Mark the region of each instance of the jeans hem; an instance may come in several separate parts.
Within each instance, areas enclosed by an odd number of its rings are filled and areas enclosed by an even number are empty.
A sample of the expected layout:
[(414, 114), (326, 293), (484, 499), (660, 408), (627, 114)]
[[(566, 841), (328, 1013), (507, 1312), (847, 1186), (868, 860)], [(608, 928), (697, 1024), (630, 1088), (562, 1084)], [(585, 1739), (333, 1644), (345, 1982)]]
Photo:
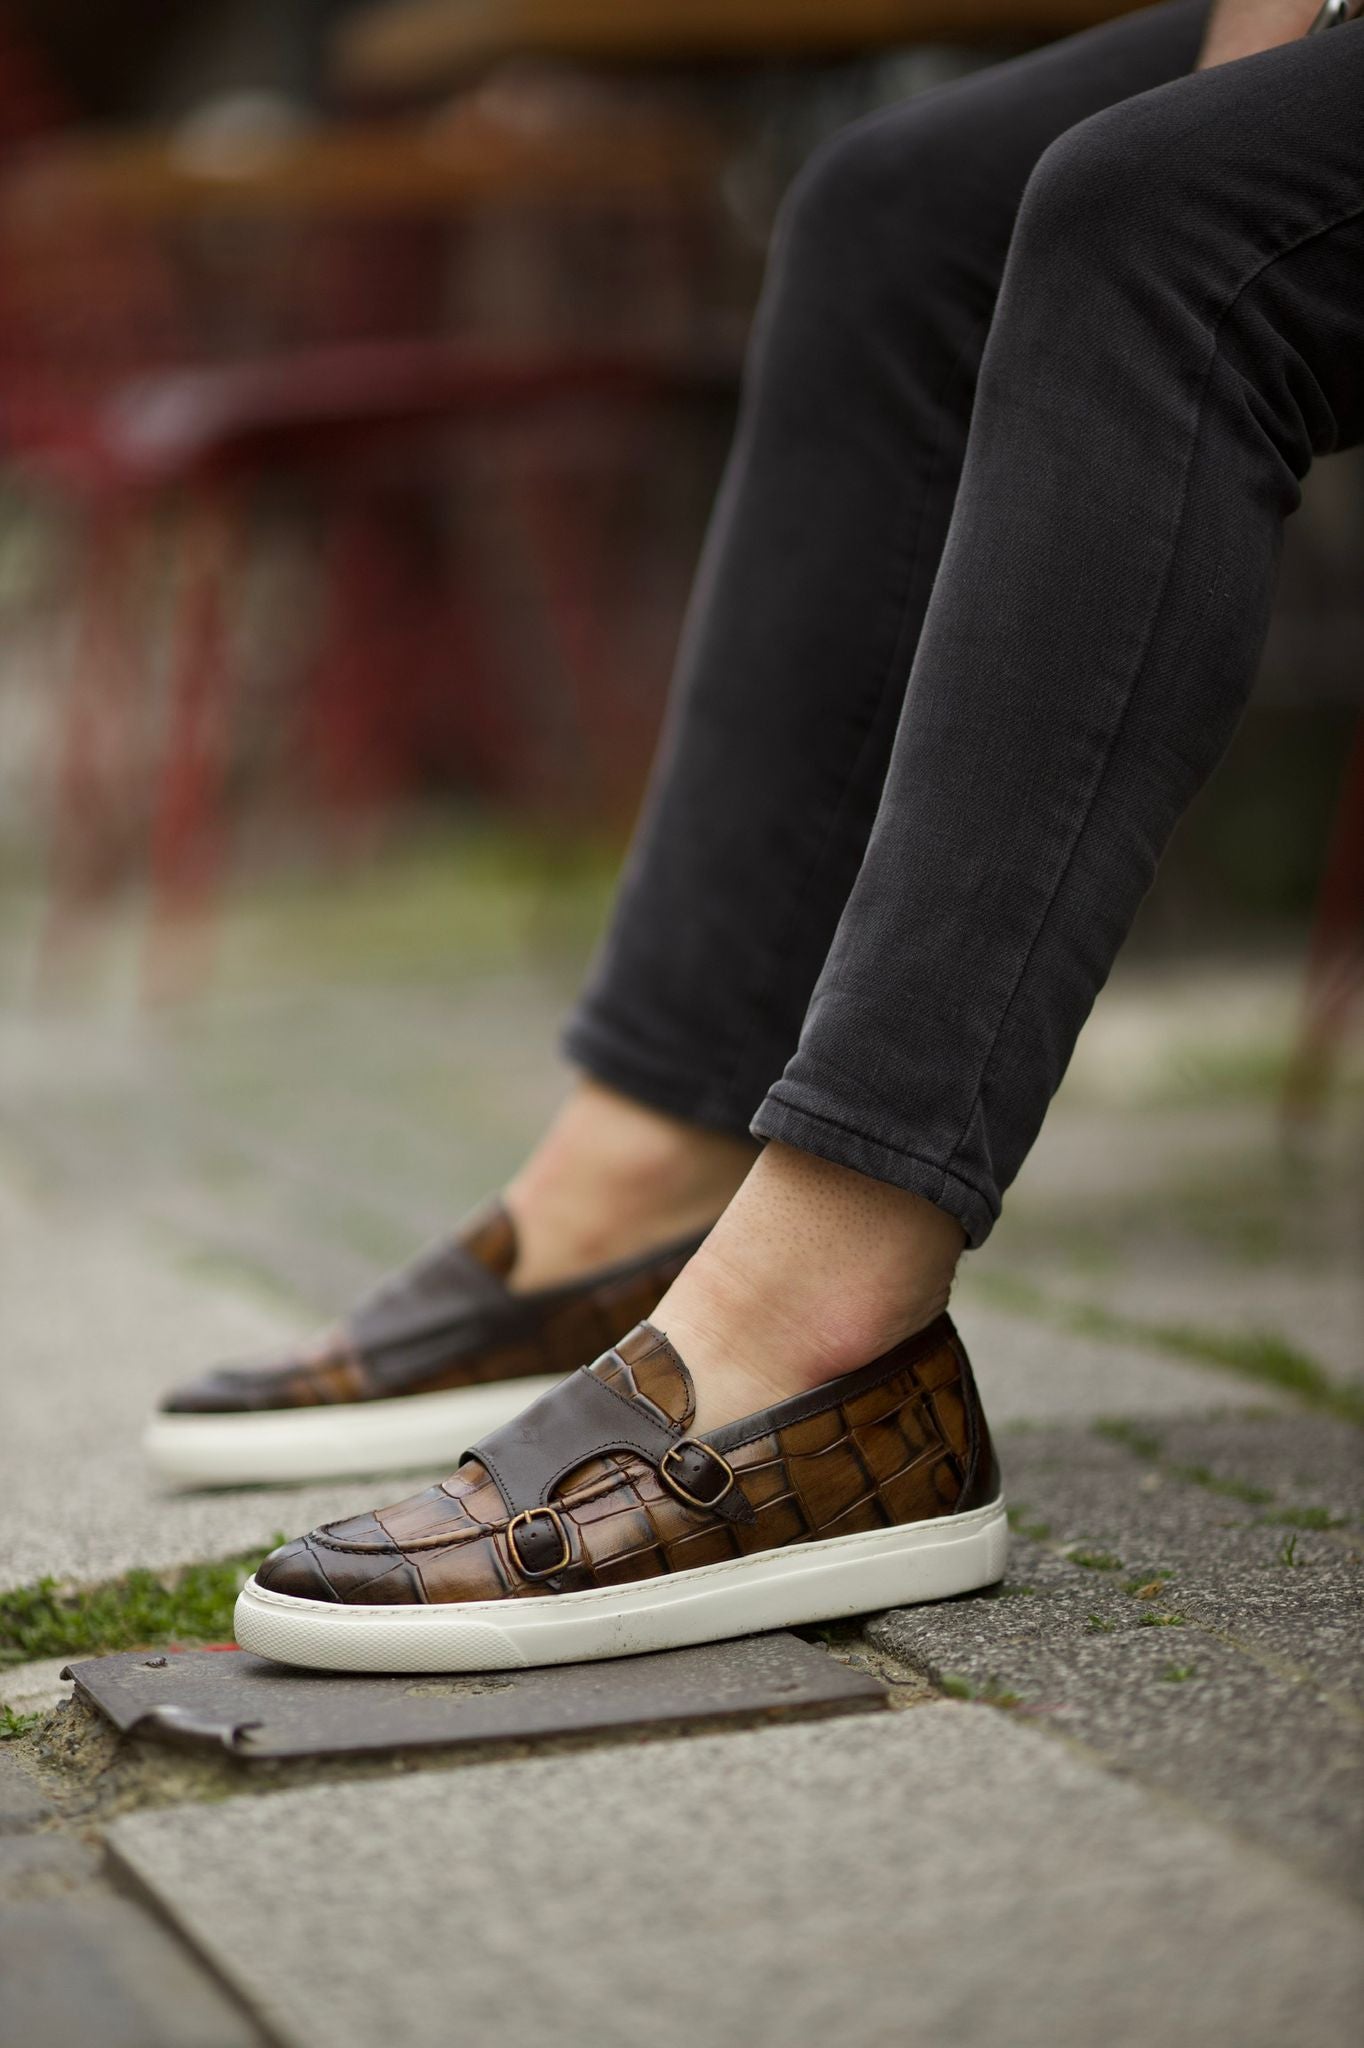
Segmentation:
[(577, 1016), (563, 1029), (560, 1039), (561, 1052), (571, 1064), (604, 1085), (651, 1108), (706, 1128), (742, 1138), (750, 1135), (751, 1104), (760, 1090), (739, 1106), (730, 1095), (716, 1089), (710, 1077), (691, 1078), (673, 1068), (656, 1066), (640, 1056), (638, 1048), (593, 1021)]
[(961, 1224), (972, 1250), (985, 1241), (997, 1217), (999, 1205), (943, 1167), (838, 1122), (792, 1106), (770, 1091), (750, 1124), (751, 1133), (764, 1139), (776, 1140), (920, 1196), (934, 1203)]

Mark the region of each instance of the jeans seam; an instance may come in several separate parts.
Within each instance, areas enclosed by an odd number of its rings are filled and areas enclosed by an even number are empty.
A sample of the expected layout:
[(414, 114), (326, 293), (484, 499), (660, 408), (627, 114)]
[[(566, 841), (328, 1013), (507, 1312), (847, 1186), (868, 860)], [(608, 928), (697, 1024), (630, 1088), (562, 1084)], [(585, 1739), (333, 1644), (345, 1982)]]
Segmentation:
[(1093, 781), (1083, 814), (1072, 835), (1069, 846), (983, 1056), (966, 1115), (948, 1155), (946, 1171), (956, 1171), (956, 1162), (981, 1102), (988, 1071), (1039, 944), (1049, 925), (1056, 903), (1066, 881), (1111, 768), (1112, 762), (1148, 661), (1169, 588), (1183, 532), (1197, 454), (1205, 424), (1208, 393), (1220, 354), (1222, 332), (1241, 300), (1268, 270), (1324, 234), (1364, 215), (1364, 205), (1357, 204), (1303, 232), (1288, 245), (1263, 258), (1236, 289), (1212, 325), (1207, 361), (1200, 379), (1179, 504), (1160, 589), (1153, 604), (1147, 630), (1104, 759)]

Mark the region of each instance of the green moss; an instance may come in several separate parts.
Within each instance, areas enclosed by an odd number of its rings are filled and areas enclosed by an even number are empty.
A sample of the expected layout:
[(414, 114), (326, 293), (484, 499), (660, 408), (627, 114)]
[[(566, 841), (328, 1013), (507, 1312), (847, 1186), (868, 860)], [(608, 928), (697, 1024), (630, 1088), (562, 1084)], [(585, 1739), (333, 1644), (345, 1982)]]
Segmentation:
[(997, 1273), (977, 1276), (976, 1286), (984, 1298), (1069, 1331), (1103, 1341), (1141, 1344), (1193, 1363), (1236, 1374), (1288, 1392), (1307, 1405), (1364, 1427), (1364, 1388), (1336, 1385), (1316, 1360), (1274, 1331), (1224, 1331), (1197, 1325), (1167, 1323), (1111, 1310), (1098, 1304), (1063, 1301), (1050, 1296), (1017, 1274)]
[(1160, 1674), (1160, 1679), (1167, 1683), (1184, 1683), (1196, 1676), (1197, 1668), (1194, 1664), (1178, 1665), (1173, 1663), (1166, 1666)]
[(1298, 1539), (1297, 1534), (1285, 1536), (1279, 1547), (1276, 1560), (1281, 1565), (1287, 1567), (1297, 1567), (1301, 1562), (1297, 1555)]
[(976, 1698), (975, 1689), (971, 1682), (958, 1674), (944, 1673), (939, 1678), (939, 1688), (947, 1697), (968, 1700)]
[(1009, 1709), (1021, 1704), (1020, 1696), (1006, 1687), (993, 1675), (979, 1686), (960, 1674), (942, 1673), (938, 1680), (939, 1689), (949, 1697)]
[(1186, 1619), (1183, 1615), (1175, 1613), (1159, 1613), (1147, 1611), (1139, 1617), (1138, 1625), (1145, 1627), (1167, 1628), (1182, 1627), (1187, 1625)]
[(171, 1641), (222, 1641), (231, 1639), (234, 1603), (242, 1585), (266, 1551), (286, 1539), (277, 1534), (268, 1545), (236, 1557), (185, 1566), (164, 1574), (138, 1568), (116, 1579), (84, 1588), (64, 1587), (50, 1577), (0, 1596), (0, 1666), (48, 1658), (91, 1655)]
[(1049, 1523), (1033, 1517), (1030, 1509), (1023, 1504), (1016, 1504), (1007, 1508), (1006, 1512), (1009, 1525), (1015, 1532), (1031, 1540), (1041, 1543), (1050, 1538), (1051, 1528)]
[[(1273, 1489), (1243, 1479), (1216, 1474), (1205, 1464), (1179, 1464), (1163, 1461), (1161, 1440), (1140, 1426), (1120, 1418), (1105, 1418), (1093, 1424), (1095, 1433), (1125, 1448), (1172, 1479), (1198, 1486), (1214, 1494), (1272, 1510), (1259, 1517), (1261, 1525), (1323, 1531), (1345, 1526), (1348, 1519), (1319, 1506), (1295, 1506), (1271, 1507), (1274, 1497)], [(1268, 1411), (1260, 1419), (1273, 1420), (1274, 1411)]]
[(1343, 1526), (1344, 1518), (1331, 1514), (1329, 1510), (1318, 1507), (1293, 1507), (1289, 1506), (1267, 1514), (1260, 1519), (1265, 1524), (1304, 1530), (1324, 1531)]
[(1254, 1483), (1214, 1474), (1206, 1465), (1172, 1465), (1166, 1468), (1172, 1477), (1201, 1487), (1210, 1492), (1254, 1505), (1263, 1505), (1273, 1501), (1273, 1490)]
[(1122, 1569), (1122, 1560), (1113, 1553), (1084, 1549), (1076, 1549), (1068, 1552), (1068, 1561), (1085, 1569), (1106, 1572), (1114, 1572)]
[(1088, 1617), (1087, 1626), (1089, 1633), (1107, 1633), (1114, 1632), (1117, 1627), (1117, 1622), (1092, 1613)]
[(1161, 1440), (1148, 1430), (1133, 1422), (1122, 1418), (1101, 1418), (1093, 1424), (1094, 1433), (1123, 1447), (1142, 1459), (1153, 1462), (1159, 1459), (1162, 1449)]

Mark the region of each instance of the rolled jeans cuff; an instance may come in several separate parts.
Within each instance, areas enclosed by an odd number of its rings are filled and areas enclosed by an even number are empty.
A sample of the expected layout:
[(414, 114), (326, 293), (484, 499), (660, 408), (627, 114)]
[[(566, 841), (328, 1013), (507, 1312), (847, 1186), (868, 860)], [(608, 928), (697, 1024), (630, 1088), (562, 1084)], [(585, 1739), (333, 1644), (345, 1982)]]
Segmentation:
[(999, 1216), (1000, 1198), (994, 1189), (986, 1195), (939, 1165), (861, 1132), (847, 1124), (788, 1104), (775, 1088), (768, 1092), (749, 1128), (755, 1136), (781, 1142), (925, 1198), (961, 1223), (971, 1249), (982, 1244)]
[(561, 1033), (560, 1045), (564, 1058), (587, 1075), (633, 1100), (678, 1119), (738, 1137), (748, 1136), (753, 1103), (761, 1097), (760, 1086), (739, 1099), (732, 1090), (719, 1089), (709, 1077), (681, 1072), (670, 1060), (651, 1061), (630, 1036), (614, 1031), (599, 1018), (578, 1011)]

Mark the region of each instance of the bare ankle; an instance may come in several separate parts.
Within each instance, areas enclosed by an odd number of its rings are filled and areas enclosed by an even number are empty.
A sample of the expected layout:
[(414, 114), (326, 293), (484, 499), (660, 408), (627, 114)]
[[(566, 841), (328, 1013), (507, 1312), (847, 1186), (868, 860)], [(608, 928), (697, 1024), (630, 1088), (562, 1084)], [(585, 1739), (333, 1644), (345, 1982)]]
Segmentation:
[(511, 1283), (526, 1292), (708, 1229), (738, 1188), (759, 1150), (753, 1141), (706, 1129), (663, 1114), (590, 1080), (579, 1082), (533, 1154), (504, 1192), (518, 1232), (518, 1257)]
[(952, 1218), (916, 1196), (781, 1146), (771, 1146), (711, 1235), (659, 1304), (654, 1319), (676, 1345), (691, 1369), (698, 1388), (697, 1428), (709, 1428), (857, 1368), (925, 1326), (946, 1307), (964, 1235)]

